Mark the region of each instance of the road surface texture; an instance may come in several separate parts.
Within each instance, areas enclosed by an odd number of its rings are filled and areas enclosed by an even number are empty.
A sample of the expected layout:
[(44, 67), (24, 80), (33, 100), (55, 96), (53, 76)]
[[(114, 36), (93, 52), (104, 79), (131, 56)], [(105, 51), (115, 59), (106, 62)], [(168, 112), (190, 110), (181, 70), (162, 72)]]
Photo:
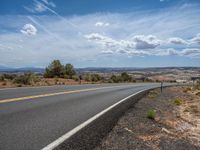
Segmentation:
[(111, 84), (87, 85), (65, 86), (34, 87), (26, 88), (27, 87), (20, 88), (0, 89), (0, 150), (22, 150), (41, 149), (82, 123), (100, 112), (124, 98), (134, 93), (148, 88), (160, 86), (160, 84), (150, 83), (145, 84), (139, 83), (141, 84)]

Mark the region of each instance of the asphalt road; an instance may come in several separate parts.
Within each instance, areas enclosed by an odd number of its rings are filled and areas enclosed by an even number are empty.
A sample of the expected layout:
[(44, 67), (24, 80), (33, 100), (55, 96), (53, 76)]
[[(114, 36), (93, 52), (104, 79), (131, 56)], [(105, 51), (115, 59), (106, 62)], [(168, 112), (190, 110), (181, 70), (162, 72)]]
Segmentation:
[(38, 87), (32, 88), (24, 88), (4, 89), (0, 89), (0, 150), (37, 150), (42, 148), (46, 146), (61, 136), (108, 107), (126, 97), (141, 90), (152, 87), (160, 86), (160, 84), (152, 84), (117, 84), (87, 85), (65, 86)]

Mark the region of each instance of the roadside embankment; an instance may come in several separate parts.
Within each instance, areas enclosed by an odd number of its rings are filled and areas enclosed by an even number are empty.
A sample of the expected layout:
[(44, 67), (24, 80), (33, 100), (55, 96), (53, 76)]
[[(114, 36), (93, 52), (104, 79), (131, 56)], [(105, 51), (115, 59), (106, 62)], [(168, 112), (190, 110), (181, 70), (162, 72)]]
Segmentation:
[(143, 98), (131, 108), (127, 111), (123, 117), (121, 117), (115, 126), (112, 130), (94, 150), (119, 150), (123, 149), (125, 150), (136, 149), (169, 150), (167, 149), (174, 150), (195, 150), (200, 149), (200, 94), (199, 96), (200, 91), (192, 89), (191, 87), (177, 87), (169, 87), (164, 89), (161, 94), (159, 89), (150, 91), (147, 96)]

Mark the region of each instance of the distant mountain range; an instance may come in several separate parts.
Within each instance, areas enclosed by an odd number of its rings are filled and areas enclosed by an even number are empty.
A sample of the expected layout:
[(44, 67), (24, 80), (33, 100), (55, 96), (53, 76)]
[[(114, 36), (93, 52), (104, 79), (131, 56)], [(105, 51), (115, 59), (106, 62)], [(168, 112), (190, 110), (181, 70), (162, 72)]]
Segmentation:
[[(151, 71), (155, 72), (171, 70), (177, 69), (178, 70), (199, 70), (200, 72), (200, 67), (155, 67), (145, 68), (127, 67), (122, 67), (116, 68), (112, 67), (108, 68), (110, 67), (90, 67), (86, 68), (76, 68), (76, 71), (80, 73), (85, 72), (99, 72), (103, 73), (116, 72), (120, 72), (127, 71), (125, 72), (140, 71)], [(45, 69), (45, 68), (28, 67), (18, 68), (13, 68), (2, 66), (0, 66), (0, 73), (16, 73), (27, 72), (44, 73)]]
[(0, 72), (3, 73), (12, 73), (27, 72), (31, 72), (42, 73), (46, 70), (43, 68), (38, 68), (30, 67), (16, 68), (11, 68), (3, 66), (0, 66)]
[(117, 72), (135, 72), (133, 71), (138, 72), (170, 72), (174, 70), (196, 70), (200, 72), (200, 67), (151, 67), (145, 68), (129, 67), (124, 67), (114, 68), (110, 67), (112, 68), (108, 68), (104, 67), (106, 68), (89, 67), (90, 68), (81, 68), (75, 69), (79, 72), (98, 72), (102, 73)]

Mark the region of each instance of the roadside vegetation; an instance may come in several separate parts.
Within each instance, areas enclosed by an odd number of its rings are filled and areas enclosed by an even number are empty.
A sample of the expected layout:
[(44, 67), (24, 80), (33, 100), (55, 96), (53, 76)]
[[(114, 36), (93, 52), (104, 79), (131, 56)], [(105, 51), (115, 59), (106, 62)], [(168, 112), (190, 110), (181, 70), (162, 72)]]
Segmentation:
[[(65, 64), (63, 64), (58, 60), (53, 60), (46, 68), (44, 72), (42, 73), (34, 73), (30, 72), (20, 73), (12, 73), (0, 74), (0, 86), (3, 87), (27, 86), (35, 86), (58, 85), (62, 85), (81, 84), (102, 83), (124, 83), (145, 82), (161, 82), (157, 80), (151, 80), (153, 79), (143, 76), (142, 75), (139, 79), (137, 76), (138, 74), (134, 75), (133, 73), (121, 72), (111, 73), (106, 74), (97, 72), (77, 72), (73, 65), (69, 63)], [(195, 89), (200, 91), (200, 80), (198, 80), (195, 85), (194, 87), (189, 87), (184, 89), (184, 93), (191, 91)], [(153, 92), (149, 93), (149, 98), (155, 98), (158, 93), (155, 92), (157, 91), (151, 91)], [(199, 91), (195, 94), (199, 95)]]
[(195, 87), (196, 89), (200, 90), (200, 79), (198, 79), (196, 84)]
[[(161, 92), (157, 93), (155, 98), (152, 100), (148, 95), (144, 97), (140, 100), (131, 108), (119, 119), (117, 123), (111, 131), (94, 150), (106, 150), (111, 149), (114, 147), (117, 149), (150, 149), (155, 150), (174, 149), (181, 150), (185, 149), (190, 150), (195, 150), (200, 149), (200, 132), (199, 128), (200, 122), (200, 100), (199, 98), (192, 89), (186, 93), (182, 90), (187, 88), (178, 86), (176, 87), (169, 87), (164, 89), (162, 93)], [(153, 90), (150, 94), (156, 93)]]
[(77, 74), (72, 64), (68, 64), (64, 65), (58, 60), (55, 60), (50, 63), (50, 64), (46, 69), (44, 75), (45, 78), (55, 78), (55, 77), (59, 78), (72, 79), (77, 80), (77, 81), (82, 79), (88, 82), (106, 82), (113, 83), (130, 82), (135, 82), (134, 78), (129, 75), (128, 73), (124, 72), (123, 72), (119, 75), (115, 75), (114, 73), (111, 77), (106, 79), (102, 76), (96, 73), (89, 73), (81, 75), (77, 75)]
[(159, 90), (157, 89), (153, 89), (155, 90), (151, 90), (148, 94), (148, 98), (152, 99), (156, 98), (159, 93)]
[(77, 72), (73, 65), (69, 63), (65, 64), (63, 64), (58, 60), (53, 60), (46, 68), (44, 72), (45, 73), (34, 73), (30, 72), (20, 73), (12, 73), (0, 74), (0, 86), (5, 87), (12, 87), (19, 86), (17, 87), (24, 86), (31, 86), (52, 85), (65, 85), (72, 84), (103, 83), (117, 83), (144, 82), (151, 82), (153, 81), (144, 78), (140, 80), (136, 80), (133, 75), (129, 74), (126, 72), (119, 73), (115, 73), (110, 75), (106, 75), (99, 73), (95, 73), (91, 72), (83, 73)]
[(152, 109), (151, 109), (147, 111), (147, 118), (154, 120), (156, 115), (156, 111)]
[(175, 98), (174, 103), (175, 105), (180, 106), (183, 102), (183, 100), (179, 98)]

